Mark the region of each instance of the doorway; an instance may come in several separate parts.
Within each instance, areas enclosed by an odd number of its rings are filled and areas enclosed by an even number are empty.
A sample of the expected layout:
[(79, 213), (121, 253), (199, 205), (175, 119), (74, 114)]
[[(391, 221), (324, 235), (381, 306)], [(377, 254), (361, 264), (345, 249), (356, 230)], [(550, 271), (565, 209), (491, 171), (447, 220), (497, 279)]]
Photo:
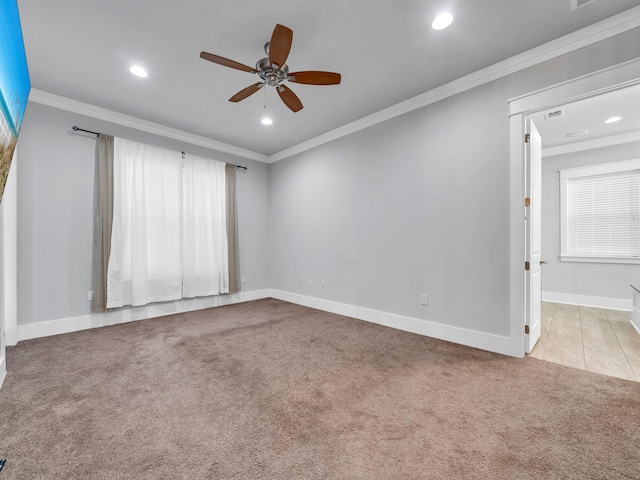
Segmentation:
[[(640, 176), (640, 116), (637, 105), (640, 100), (640, 84), (562, 105), (531, 115), (531, 121), (537, 125), (542, 137), (542, 249), (545, 258), (541, 316), (541, 336), (530, 356), (562, 364), (640, 382), (640, 336), (630, 324), (631, 297), (629, 285), (638, 281), (637, 259), (640, 254), (638, 215), (629, 216), (628, 212), (639, 208)], [(615, 251), (619, 258), (597, 258)], [(577, 257), (579, 251), (585, 258)]]
[[(512, 321), (512, 329), (514, 341), (518, 341), (522, 355), (534, 349), (537, 339), (530, 337), (531, 333), (535, 333), (536, 311), (540, 314), (540, 304), (535, 298), (542, 298), (542, 291), (536, 289), (530, 275), (531, 262), (535, 260), (535, 242), (531, 242), (531, 229), (541, 229), (541, 223), (529, 222), (531, 205), (525, 200), (531, 191), (532, 179), (526, 143), (530, 133), (530, 123), (536, 123), (535, 116), (550, 110), (557, 110), (568, 104), (597, 97), (605, 94), (640, 85), (640, 58), (622, 64), (520, 97), (510, 100), (511, 150), (512, 165), (511, 176), (511, 191), (512, 245), (511, 249)], [(541, 332), (548, 312), (544, 311), (541, 317), (542, 321)]]

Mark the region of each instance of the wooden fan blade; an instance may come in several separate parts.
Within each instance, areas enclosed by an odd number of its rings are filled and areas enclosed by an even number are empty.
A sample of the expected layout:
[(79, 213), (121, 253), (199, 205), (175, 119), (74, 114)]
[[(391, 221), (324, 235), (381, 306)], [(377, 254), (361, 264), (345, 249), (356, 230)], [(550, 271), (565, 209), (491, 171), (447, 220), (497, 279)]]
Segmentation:
[(301, 110), (303, 106), (300, 100), (294, 92), (285, 85), (281, 85), (276, 88), (279, 95), (282, 100), (293, 112), (297, 112)]
[(338, 73), (319, 71), (303, 71), (301, 72), (289, 73), (288, 80), (292, 82), (304, 84), (319, 85), (333, 85), (340, 84), (341, 80), (341, 75)]
[(228, 100), (235, 103), (245, 99), (246, 98), (255, 93), (263, 87), (265, 83), (259, 82), (255, 84), (245, 88), (237, 93)]
[(200, 55), (201, 58), (212, 62), (224, 66), (252, 73), (259, 73), (256, 69), (229, 59), (203, 51)]
[(285, 26), (277, 24), (274, 30), (270, 41), (269, 50), (269, 59), (271, 66), (276, 65), (278, 69), (283, 67), (289, 54), (291, 47), (293, 33), (292, 30)]

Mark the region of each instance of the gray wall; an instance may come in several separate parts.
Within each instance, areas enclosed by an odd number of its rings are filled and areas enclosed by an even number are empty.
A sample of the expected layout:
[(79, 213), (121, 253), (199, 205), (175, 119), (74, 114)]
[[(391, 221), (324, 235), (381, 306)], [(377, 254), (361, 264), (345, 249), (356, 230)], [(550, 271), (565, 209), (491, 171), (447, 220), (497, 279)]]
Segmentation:
[[(508, 99), (639, 56), (640, 33), (637, 29), (415, 111), (274, 164), (271, 170), (271, 244), (272, 286), (277, 289), (489, 333), (509, 335), (510, 171)], [(420, 306), (421, 293), (429, 294), (429, 307)], [(328, 288), (322, 290), (318, 283), (324, 279)], [(315, 280), (312, 289), (306, 285), (309, 278)]]
[[(507, 99), (637, 57), (640, 33), (637, 29), (367, 129), (269, 166), (242, 159), (229, 159), (250, 166), (248, 174), (239, 174), (241, 254), (243, 274), (247, 276), (246, 291), (271, 287), (291, 292), (500, 335), (509, 335), (510, 167), (508, 106)], [(47, 107), (29, 104), (21, 133), (18, 206), (19, 210), (18, 307), (19, 324), (24, 324), (88, 314), (94, 141), (67, 133), (72, 125), (224, 160), (229, 156)], [(419, 294), (429, 294), (429, 307), (419, 306)], [(313, 288), (306, 287), (308, 278), (315, 280)], [(320, 289), (320, 281), (326, 281), (327, 289)]]
[(87, 129), (246, 166), (250, 170), (238, 173), (238, 199), (241, 270), (247, 281), (242, 290), (257, 290), (269, 287), (268, 243), (269, 239), (269, 165), (221, 153), (45, 106), (29, 102), (21, 131), (20, 140), (18, 187), (18, 324), (27, 324), (90, 314), (88, 295), (90, 287), (94, 158), (95, 140), (91, 138), (69, 134), (73, 125)]
[(542, 165), (542, 256), (549, 263), (544, 268), (542, 280), (544, 292), (550, 292), (579, 295), (606, 297), (620, 299), (631, 299), (630, 283), (640, 283), (640, 264), (618, 264), (561, 262), (559, 257), (560, 253), (560, 192), (558, 171), (562, 169), (640, 158), (640, 141), (615, 146), (543, 158)]

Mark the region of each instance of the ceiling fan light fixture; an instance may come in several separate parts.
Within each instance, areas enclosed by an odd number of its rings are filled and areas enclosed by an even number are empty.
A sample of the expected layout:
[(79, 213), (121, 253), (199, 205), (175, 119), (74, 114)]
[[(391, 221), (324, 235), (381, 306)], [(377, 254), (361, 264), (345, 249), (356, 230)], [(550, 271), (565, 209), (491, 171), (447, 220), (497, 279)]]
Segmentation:
[(303, 104), (294, 92), (282, 83), (286, 81), (311, 85), (338, 85), (341, 81), (341, 75), (335, 72), (315, 71), (300, 71), (289, 74), (289, 68), (286, 63), (291, 46), (293, 34), (292, 30), (285, 26), (277, 24), (274, 30), (270, 41), (265, 46), (268, 57), (259, 60), (254, 68), (220, 56), (203, 51), (199, 54), (201, 58), (223, 66), (259, 75), (262, 81), (245, 88), (231, 97), (229, 101), (236, 103), (243, 100), (252, 95), (265, 86), (274, 87), (283, 103), (294, 113), (299, 111), (303, 108)]
[(147, 78), (148, 74), (145, 69), (139, 66), (132, 66), (129, 70), (132, 74), (138, 77), (143, 78)]
[(264, 125), (272, 125), (273, 123), (272, 119), (268, 117), (264, 117), (263, 119), (262, 117), (261, 123)]
[(447, 28), (453, 21), (453, 17), (451, 13), (447, 12), (442, 12), (436, 17), (432, 23), (432, 28), (436, 30), (441, 30)]
[(606, 124), (614, 123), (619, 121), (623, 118), (617, 116), (613, 116), (611, 117), (610, 117), (606, 120), (603, 122)]

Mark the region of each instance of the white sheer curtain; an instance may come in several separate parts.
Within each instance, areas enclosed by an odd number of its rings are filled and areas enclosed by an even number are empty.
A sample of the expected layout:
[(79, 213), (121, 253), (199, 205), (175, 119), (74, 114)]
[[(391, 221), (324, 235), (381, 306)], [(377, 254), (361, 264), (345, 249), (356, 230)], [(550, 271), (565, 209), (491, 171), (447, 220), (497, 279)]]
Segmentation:
[(179, 299), (182, 295), (182, 159), (180, 153), (115, 137), (114, 142), (114, 195), (113, 224), (107, 278), (107, 307), (112, 308), (127, 305), (141, 305), (153, 302)]
[(229, 268), (226, 219), (226, 198), (225, 163), (187, 154), (184, 159), (183, 184), (184, 215), (183, 220), (183, 297), (191, 297), (229, 293)]

